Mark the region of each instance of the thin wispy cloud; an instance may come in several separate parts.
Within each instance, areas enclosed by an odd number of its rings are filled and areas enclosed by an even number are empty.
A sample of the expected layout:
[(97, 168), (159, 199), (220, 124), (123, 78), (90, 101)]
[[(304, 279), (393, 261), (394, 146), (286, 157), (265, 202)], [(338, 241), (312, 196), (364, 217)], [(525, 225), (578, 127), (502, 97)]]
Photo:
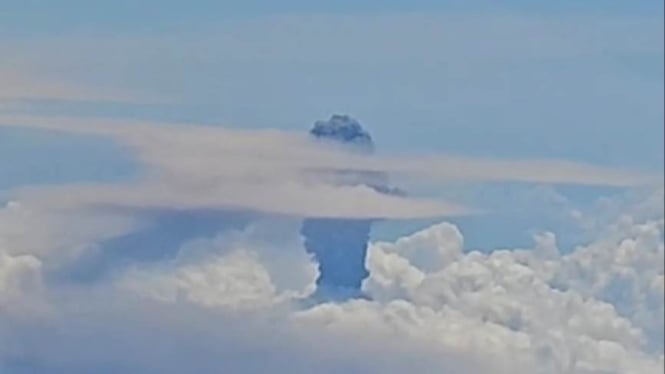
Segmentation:
[(67, 118), (0, 117), (0, 125), (25, 127), (110, 137), (135, 152), (137, 159), (147, 167), (144, 180), (127, 184), (75, 186), (41, 191), (41, 197), (55, 204), (153, 207), (239, 209), (300, 216), (407, 218), (468, 214), (475, 210), (444, 202), (382, 195), (368, 188), (335, 186), (313, 177), (312, 170), (336, 170), (377, 171), (415, 177), (426, 183), (464, 180), (477, 182), (504, 181), (622, 186), (636, 186), (651, 183), (659, 177), (632, 172), (559, 161), (516, 161), (482, 160), (457, 157), (432, 156), (426, 157), (407, 156), (396, 158), (351, 154), (316, 143), (300, 134), (273, 130), (246, 131), (221, 127), (182, 125)]
[(45, 74), (34, 68), (30, 69), (21, 69), (14, 66), (4, 66), (0, 63), (0, 112), (19, 108), (23, 111), (30, 111), (31, 103), (43, 101), (93, 103), (98, 102), (136, 104), (168, 103), (168, 100), (164, 97), (151, 96), (134, 92), (130, 89), (103, 87), (74, 81), (70, 79), (55, 78), (52, 74)]
[(177, 125), (132, 121), (54, 117), (0, 116), (0, 126), (33, 128), (108, 137), (128, 146), (135, 152), (140, 161), (164, 174), (187, 177), (187, 172), (202, 178), (255, 173), (270, 176), (271, 172), (290, 172), (321, 168), (342, 168), (352, 170), (371, 170), (413, 174), (426, 177), (456, 180), (496, 181), (518, 181), (540, 183), (585, 184), (615, 186), (637, 186), (657, 182), (659, 175), (590, 165), (586, 163), (556, 160), (517, 160), (481, 159), (457, 156), (433, 155), (418, 156), (408, 155), (397, 157), (376, 156), (368, 157), (345, 153), (313, 142), (300, 133), (276, 130), (241, 130), (233, 128), (185, 124)]

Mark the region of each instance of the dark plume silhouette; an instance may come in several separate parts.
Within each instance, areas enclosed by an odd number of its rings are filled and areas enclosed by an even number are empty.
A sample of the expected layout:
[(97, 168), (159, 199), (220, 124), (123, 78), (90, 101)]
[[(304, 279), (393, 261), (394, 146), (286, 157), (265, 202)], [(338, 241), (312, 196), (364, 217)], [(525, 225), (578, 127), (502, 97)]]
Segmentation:
[[(344, 298), (360, 296), (362, 283), (368, 275), (365, 262), (372, 220), (364, 219), (341, 219), (311, 218), (304, 221), (301, 230), (306, 250), (313, 255), (318, 262), (320, 275), (317, 281), (317, 295), (324, 298)], [(371, 137), (354, 118), (344, 115), (333, 115), (329, 120), (316, 122), (309, 134), (319, 140), (333, 142), (351, 150), (372, 153), (374, 145)], [(387, 175), (379, 172), (333, 170), (337, 175), (350, 174), (352, 178), (342, 178), (344, 184), (363, 184), (383, 193), (396, 193), (397, 191), (389, 188)]]

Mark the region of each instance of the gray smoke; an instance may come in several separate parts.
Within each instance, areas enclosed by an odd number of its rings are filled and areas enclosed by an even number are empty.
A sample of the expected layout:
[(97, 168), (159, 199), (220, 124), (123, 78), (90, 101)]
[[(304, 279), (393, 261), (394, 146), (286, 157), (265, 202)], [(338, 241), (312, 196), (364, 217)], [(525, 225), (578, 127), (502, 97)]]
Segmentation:
[[(356, 219), (318, 219), (306, 219), (303, 223), (301, 231), (307, 252), (313, 255), (319, 264), (320, 275), (317, 281), (317, 295), (321, 298), (345, 298), (361, 296), (361, 283), (368, 275), (365, 262), (372, 221)], [(319, 140), (332, 142), (344, 146), (350, 150), (372, 153), (374, 145), (371, 137), (354, 118), (344, 115), (333, 115), (329, 120), (316, 122), (309, 134)], [(349, 174), (350, 178), (340, 178), (350, 184), (364, 184), (382, 193), (400, 193), (388, 187), (388, 179), (385, 174), (374, 172), (355, 172), (340, 170), (330, 171), (338, 175)]]

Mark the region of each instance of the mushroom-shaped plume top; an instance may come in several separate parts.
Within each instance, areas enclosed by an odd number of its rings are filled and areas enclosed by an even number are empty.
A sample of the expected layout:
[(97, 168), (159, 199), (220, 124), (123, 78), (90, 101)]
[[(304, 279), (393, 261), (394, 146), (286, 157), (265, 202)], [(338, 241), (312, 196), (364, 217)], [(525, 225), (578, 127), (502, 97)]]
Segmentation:
[(363, 129), (360, 123), (353, 118), (347, 115), (342, 115), (334, 114), (328, 121), (320, 120), (315, 122), (314, 127), (310, 130), (310, 134), (316, 138), (322, 140), (328, 140), (335, 141), (340, 144), (347, 145), (353, 145), (356, 149), (368, 152), (373, 152), (373, 142), (369, 133)]

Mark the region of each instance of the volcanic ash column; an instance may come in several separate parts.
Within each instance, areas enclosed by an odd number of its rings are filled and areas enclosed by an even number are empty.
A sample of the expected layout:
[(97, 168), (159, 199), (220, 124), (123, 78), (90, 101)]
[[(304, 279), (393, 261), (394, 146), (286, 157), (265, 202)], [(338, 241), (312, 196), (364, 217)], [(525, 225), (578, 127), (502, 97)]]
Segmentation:
[[(304, 220), (301, 231), (307, 252), (312, 254), (318, 262), (320, 275), (317, 281), (317, 294), (326, 298), (347, 298), (361, 295), (361, 289), (362, 281), (369, 275), (365, 265), (367, 249), (372, 221), (365, 219), (343, 219), (311, 218)], [(371, 137), (356, 120), (344, 115), (334, 115), (327, 121), (317, 121), (310, 132), (312, 136), (321, 141), (333, 142), (354, 151), (373, 153), (373, 143)], [(382, 174), (361, 172), (356, 177), (341, 183), (348, 184), (364, 184), (381, 192), (387, 192), (387, 178)], [(336, 170), (335, 173), (347, 174), (342, 170)]]

